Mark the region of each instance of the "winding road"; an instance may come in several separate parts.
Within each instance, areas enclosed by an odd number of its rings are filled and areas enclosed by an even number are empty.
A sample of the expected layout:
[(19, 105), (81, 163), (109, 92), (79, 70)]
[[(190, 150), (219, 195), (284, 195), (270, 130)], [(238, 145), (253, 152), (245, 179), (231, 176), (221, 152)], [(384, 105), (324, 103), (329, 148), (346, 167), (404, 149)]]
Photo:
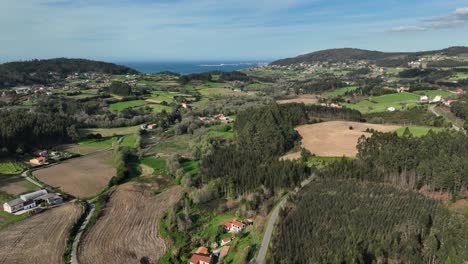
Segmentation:
[(279, 210), (283, 207), (286, 202), (289, 195), (286, 195), (276, 206), (273, 211), (268, 221), (267, 226), (261, 245), (258, 256), (257, 257), (255, 263), (261, 264), (265, 263), (265, 259), (267, 254), (268, 248), (272, 235), (275, 224), (279, 215)]

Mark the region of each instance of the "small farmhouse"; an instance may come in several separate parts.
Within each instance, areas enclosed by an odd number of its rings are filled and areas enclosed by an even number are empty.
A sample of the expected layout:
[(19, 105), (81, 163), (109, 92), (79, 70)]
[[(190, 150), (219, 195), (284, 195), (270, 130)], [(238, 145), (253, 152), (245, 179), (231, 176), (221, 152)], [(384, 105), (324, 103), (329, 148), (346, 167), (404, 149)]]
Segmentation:
[(151, 130), (156, 128), (157, 126), (157, 124), (151, 123), (153, 124), (148, 124), (147, 127), (147, 129)]
[(211, 257), (207, 255), (197, 254), (193, 254), (191, 258), (190, 259), (189, 263), (192, 264), (211, 264), (212, 262), (212, 261)]
[(235, 233), (242, 231), (245, 226), (243, 223), (236, 220), (232, 220), (234, 221), (228, 221), (224, 223), (224, 225), (227, 231)]
[(428, 96), (424, 96), (426, 95), (422, 96), (421, 95), (420, 100), (422, 102), (427, 102), (429, 100)]
[(33, 165), (42, 165), (46, 164), (46, 158), (41, 156), (42, 157), (37, 157), (33, 159), (32, 158), (29, 162)]

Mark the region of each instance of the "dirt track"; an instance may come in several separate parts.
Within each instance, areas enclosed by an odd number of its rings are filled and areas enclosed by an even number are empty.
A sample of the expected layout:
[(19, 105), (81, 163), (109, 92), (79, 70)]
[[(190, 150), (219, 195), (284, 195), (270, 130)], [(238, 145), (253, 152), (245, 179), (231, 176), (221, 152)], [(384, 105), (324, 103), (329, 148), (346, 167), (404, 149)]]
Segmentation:
[(83, 211), (82, 206), (76, 203), (69, 203), (59, 207), (47, 210), (47, 211), (12, 225), (8, 227), (0, 232), (0, 264), (25, 263), (63, 263), (62, 258), (65, 249), (65, 245), (71, 227), (78, 219)]
[[(318, 156), (345, 156), (352, 157), (356, 156), (357, 152), (356, 146), (359, 138), (361, 135), (370, 136), (370, 133), (364, 132), (368, 127), (378, 131), (385, 132), (393, 131), (399, 128), (401, 126), (389, 125), (382, 125), (363, 123), (344, 121), (332, 121), (320, 123), (300, 126), (295, 128), (302, 137), (302, 146)], [(354, 128), (351, 131), (349, 128), (350, 126)]]
[(112, 151), (106, 151), (86, 156), (65, 161), (57, 165), (32, 172), (39, 180), (53, 187), (58, 187), (65, 192), (82, 198), (94, 196), (102, 190), (107, 185), (109, 181), (115, 174), (115, 169), (112, 164), (111, 159), (112, 155)]
[(114, 192), (106, 207), (104, 213), (94, 225), (84, 235), (78, 250), (78, 259), (81, 264), (93, 263), (97, 264), (118, 263), (139, 263), (142, 257), (147, 257), (151, 263), (157, 263), (160, 257), (164, 254), (168, 247), (168, 242), (159, 237), (159, 221), (165, 210), (172, 206), (180, 199), (182, 188), (177, 185), (157, 195), (152, 195), (149, 190), (142, 186), (129, 183), (121, 186)]

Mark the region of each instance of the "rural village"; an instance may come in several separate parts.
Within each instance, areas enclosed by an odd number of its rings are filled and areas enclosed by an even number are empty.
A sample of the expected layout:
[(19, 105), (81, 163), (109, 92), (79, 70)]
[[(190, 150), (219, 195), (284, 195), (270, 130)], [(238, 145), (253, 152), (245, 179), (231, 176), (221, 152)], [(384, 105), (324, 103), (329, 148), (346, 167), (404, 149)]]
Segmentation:
[[(4, 205), (0, 216), (0, 263), (179, 263), (202, 264), (229, 263), (301, 263), (302, 257), (313, 259), (313, 263), (322, 261), (358, 259), (366, 254), (390, 262), (394, 255), (409, 259), (453, 258), (459, 260), (467, 254), (459, 250), (454, 253), (433, 241), (441, 238), (467, 242), (448, 226), (440, 227), (446, 221), (462, 227), (466, 222), (468, 200), (465, 145), (468, 113), (468, 48), (450, 48), (442, 51), (373, 58), (350, 58), (346, 52), (354, 54), (355, 50), (330, 50), (326, 60), (316, 54), (307, 62), (301, 56), (234, 72), (212, 72), (184, 75), (168, 72), (146, 74), (118, 65), (103, 65), (84, 60), (31, 61), (33, 70), (27, 76), (44, 80), (8, 82), (0, 92), (1, 126), (9, 124), (1, 136), (0, 181), (0, 202)], [(329, 230), (339, 216), (334, 209), (349, 206), (343, 203), (335, 208), (331, 201), (335, 198), (336, 204), (348, 200), (356, 204), (347, 217), (352, 220), (338, 233)], [(366, 222), (370, 231), (365, 235), (378, 241), (362, 250), (350, 240), (359, 240), (352, 230), (366, 227)], [(390, 201), (390, 197), (401, 197), (395, 203), (402, 204), (400, 212), (416, 212), (400, 216), (393, 208), (389, 212), (376, 214), (375, 208)], [(417, 155), (411, 152), (423, 147), (431, 148), (432, 154)], [(332, 240), (350, 250), (344, 253), (338, 248), (327, 248)], [(310, 207), (321, 211), (312, 217), (302, 215)], [(372, 218), (367, 208), (385, 228), (363, 220)], [(421, 249), (420, 244), (439, 246), (431, 252)], [(445, 146), (459, 146), (456, 153), (445, 153)], [(424, 228), (417, 227), (425, 216), (430, 218)], [(375, 203), (360, 200), (362, 196), (375, 197)], [(393, 249), (387, 251), (386, 239), (393, 241)], [(311, 236), (308, 222), (320, 236)], [(309, 239), (315, 241), (311, 247), (302, 244)], [(326, 204), (330, 209), (317, 208), (319, 202)], [(405, 240), (409, 237), (419, 237), (419, 241)], [(348, 233), (353, 239), (345, 239), (342, 233)], [(319, 260), (312, 258), (321, 254), (325, 257)], [(361, 190), (362, 195), (355, 195), (354, 190)], [(377, 164), (368, 169), (364, 164)]]

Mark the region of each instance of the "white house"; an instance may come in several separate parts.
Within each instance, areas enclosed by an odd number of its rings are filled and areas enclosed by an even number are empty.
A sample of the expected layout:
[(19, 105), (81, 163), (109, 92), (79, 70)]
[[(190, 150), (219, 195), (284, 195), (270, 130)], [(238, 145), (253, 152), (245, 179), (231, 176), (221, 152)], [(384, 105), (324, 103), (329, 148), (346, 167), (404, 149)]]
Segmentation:
[(397, 109), (395, 107), (391, 106), (387, 108), (387, 111), (389, 112), (393, 112)]
[(424, 95), (425, 96), (421, 96), (420, 99), (421, 102), (427, 102), (429, 100), (428, 96)]
[(442, 102), (443, 99), (442, 96), (438, 95), (436, 96), (435, 96), (433, 100), (431, 102), (435, 103)]

